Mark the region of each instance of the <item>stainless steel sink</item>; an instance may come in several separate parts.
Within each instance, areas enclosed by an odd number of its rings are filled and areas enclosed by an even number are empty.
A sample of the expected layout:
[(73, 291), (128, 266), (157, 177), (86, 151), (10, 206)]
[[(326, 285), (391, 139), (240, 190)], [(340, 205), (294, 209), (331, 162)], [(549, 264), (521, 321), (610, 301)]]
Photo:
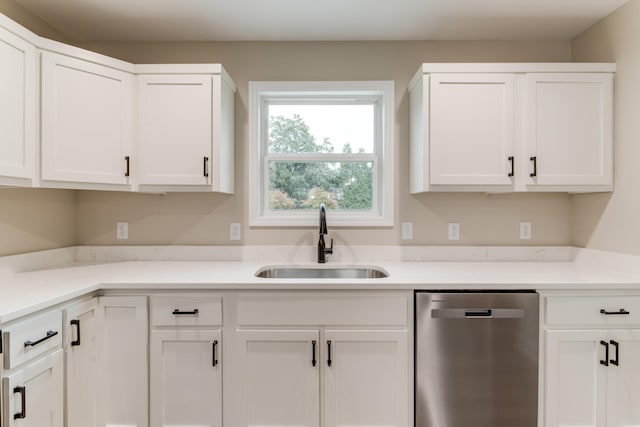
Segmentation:
[(305, 267), (280, 267), (268, 266), (262, 268), (255, 273), (256, 277), (264, 278), (285, 279), (372, 279), (388, 277), (388, 273), (384, 270), (378, 267), (367, 266), (347, 267), (315, 267), (311, 266)]

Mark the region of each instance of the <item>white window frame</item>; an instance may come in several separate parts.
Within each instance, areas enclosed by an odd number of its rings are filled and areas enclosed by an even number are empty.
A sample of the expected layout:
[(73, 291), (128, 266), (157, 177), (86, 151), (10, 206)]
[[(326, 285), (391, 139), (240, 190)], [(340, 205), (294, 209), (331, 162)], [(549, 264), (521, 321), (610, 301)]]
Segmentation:
[[(370, 212), (355, 211), (327, 210), (328, 226), (365, 227), (393, 227), (394, 194), (394, 152), (395, 148), (394, 81), (312, 81), (284, 82), (249, 82), (249, 225), (257, 227), (283, 227), (318, 226), (318, 212), (314, 210), (268, 210), (268, 171), (266, 165), (267, 155), (269, 160), (282, 160), (278, 155), (268, 155), (266, 142), (260, 139), (268, 134), (263, 116), (266, 100), (290, 96), (308, 96), (310, 100), (331, 97), (349, 97), (354, 98), (376, 96), (380, 97), (380, 116), (374, 121), (376, 145), (373, 153), (333, 154), (325, 158), (320, 154), (310, 155), (308, 160), (330, 161), (374, 161), (373, 208)], [(304, 160), (304, 156), (298, 156), (297, 160)]]

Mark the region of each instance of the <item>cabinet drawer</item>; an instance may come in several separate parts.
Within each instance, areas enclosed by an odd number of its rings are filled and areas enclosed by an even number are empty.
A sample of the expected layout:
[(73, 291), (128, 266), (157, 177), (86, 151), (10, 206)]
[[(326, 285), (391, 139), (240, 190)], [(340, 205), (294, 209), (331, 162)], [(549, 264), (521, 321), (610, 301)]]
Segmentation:
[(568, 296), (555, 296), (546, 298), (546, 324), (550, 326), (561, 325), (617, 326), (634, 325), (640, 324), (640, 296), (582, 296), (578, 297)]
[(239, 297), (237, 309), (238, 325), (243, 326), (276, 326), (283, 325), (318, 326), (322, 325), (333, 326), (406, 326), (408, 322), (408, 310), (409, 302), (407, 296), (397, 295), (332, 295), (309, 293), (302, 294), (258, 295), (248, 295)]
[(35, 358), (53, 349), (61, 348), (62, 340), (62, 312), (59, 310), (55, 310), (17, 322), (5, 329), (3, 333), (4, 351), (4, 365), (5, 369), (11, 369)]
[(151, 322), (153, 326), (171, 326), (175, 327), (186, 326), (217, 326), (222, 325), (222, 303), (221, 298), (213, 297), (197, 297), (199, 296), (187, 297), (178, 296), (174, 297), (155, 297), (151, 298)]

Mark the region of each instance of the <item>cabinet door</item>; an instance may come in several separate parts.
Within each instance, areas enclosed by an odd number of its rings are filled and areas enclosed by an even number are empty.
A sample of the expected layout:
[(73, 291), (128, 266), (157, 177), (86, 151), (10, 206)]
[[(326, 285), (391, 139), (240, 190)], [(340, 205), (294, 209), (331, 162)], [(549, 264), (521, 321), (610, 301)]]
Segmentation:
[(533, 160), (525, 176), (528, 185), (613, 185), (613, 75), (607, 73), (597, 74), (547, 73), (527, 75), (527, 107), (526, 118), (527, 128), (525, 136), (526, 151), (531, 159), (535, 156), (535, 177), (530, 176), (534, 171)]
[(99, 378), (99, 391), (98, 395), (100, 404), (99, 426), (147, 427), (148, 423), (148, 356), (147, 352), (148, 342), (147, 309), (146, 297), (99, 297), (99, 329), (100, 333), (99, 360), (100, 373)]
[(256, 427), (263, 426), (318, 427), (320, 423), (319, 374), (320, 364), (319, 353), (319, 332), (315, 330), (303, 330), (289, 331), (239, 331), (239, 365), (242, 372), (241, 386), (244, 392), (241, 401), (238, 425)]
[(187, 426), (202, 427), (222, 427), (222, 406), (221, 333), (217, 330), (155, 330), (151, 332), (150, 365), (151, 427)]
[(65, 324), (66, 374), (66, 427), (98, 427), (97, 414), (98, 410), (97, 399), (98, 376), (97, 355), (97, 332), (98, 298), (75, 304), (66, 309)]
[(601, 344), (601, 340), (606, 340), (607, 330), (555, 330), (546, 332), (545, 387), (545, 427), (605, 427), (606, 415), (605, 411), (607, 386), (606, 378), (607, 372), (607, 367), (601, 364), (601, 360), (605, 360), (606, 346)]
[(173, 185), (205, 185), (209, 183), (212, 160), (212, 79), (211, 75), (138, 75), (139, 102), (140, 184)]
[(43, 357), (35, 362), (29, 364), (14, 373), (3, 378), (4, 410), (3, 425), (7, 427), (63, 427), (63, 350), (59, 349), (53, 353)]
[(21, 184), (17, 181), (9, 181), (4, 178), (34, 179), (34, 172), (37, 121), (36, 90), (36, 50), (33, 45), (5, 30), (0, 27), (0, 63), (2, 67), (0, 78), (0, 181), (15, 185)]
[(511, 175), (514, 144), (514, 76), (507, 74), (432, 74), (430, 80), (430, 131), (429, 151), (430, 177), (432, 185), (513, 185), (513, 179)]
[(112, 68), (48, 52), (42, 52), (42, 180), (103, 184), (128, 184), (126, 156), (130, 156), (130, 151), (133, 138), (133, 101), (134, 91), (132, 75)]
[(640, 330), (614, 330), (609, 333), (610, 351), (610, 362), (607, 372), (608, 391), (607, 396), (607, 427), (621, 427), (640, 426)]
[(408, 425), (409, 403), (409, 363), (407, 357), (407, 331), (345, 331), (325, 330), (322, 341), (324, 380), (325, 427), (352, 426), (368, 426), (377, 425), (403, 427)]

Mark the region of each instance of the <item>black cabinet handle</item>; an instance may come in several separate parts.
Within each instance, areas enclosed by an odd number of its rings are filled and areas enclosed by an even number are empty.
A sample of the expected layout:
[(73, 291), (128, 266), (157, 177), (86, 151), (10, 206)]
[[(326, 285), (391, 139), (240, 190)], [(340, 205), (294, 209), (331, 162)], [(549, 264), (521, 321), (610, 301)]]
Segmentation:
[(537, 157), (535, 156), (531, 157), (530, 156), (530, 161), (534, 162), (533, 163), (533, 171), (534, 172), (530, 173), (530, 177), (536, 177), (537, 175)]
[(605, 347), (605, 356), (604, 360), (600, 360), (600, 364), (606, 366), (610, 365), (609, 364), (609, 344), (605, 341), (601, 340), (600, 343), (601, 345)]
[(129, 177), (130, 175), (130, 156), (125, 156), (126, 167), (125, 176), (125, 177)]
[(514, 175), (514, 156), (509, 156), (508, 159), (510, 162), (511, 166), (511, 170), (509, 174), (508, 175), (509, 177), (513, 177)]
[(312, 366), (315, 367), (317, 362), (316, 359), (316, 340), (312, 340)]
[(199, 312), (198, 308), (191, 311), (182, 311), (178, 309), (173, 309), (175, 310), (171, 313), (174, 315), (192, 315), (197, 316)]
[(203, 174), (204, 172), (204, 177), (209, 177), (208, 165), (209, 157), (205, 156), (204, 159), (204, 169)]
[(619, 343), (613, 340), (610, 340), (610, 344), (614, 346), (615, 352), (615, 359), (611, 359), (610, 362), (612, 365), (619, 366)]
[(212, 344), (212, 366), (214, 367), (218, 365), (218, 361), (216, 355), (217, 353), (216, 348), (217, 350), (218, 341), (216, 340), (214, 340)]
[(47, 330), (46, 336), (38, 340), (34, 341), (28, 340), (24, 342), (24, 346), (27, 347), (32, 347), (37, 345), (57, 335), (59, 333), (56, 331), (49, 330), (48, 332)]
[(332, 344), (331, 340), (328, 340), (327, 342), (328, 350), (327, 365), (330, 367), (332, 364), (331, 348), (331, 344)]
[(16, 413), (13, 415), (13, 419), (22, 419), (26, 418), (26, 387), (22, 386), (18, 386), (13, 389), (13, 394), (20, 393), (21, 395), (21, 412)]
[(79, 346), (81, 343), (80, 319), (75, 319), (70, 321), (71, 326), (75, 325), (76, 326), (77, 338), (76, 340), (72, 340), (70, 344), (72, 346)]
[(629, 315), (630, 313), (630, 312), (624, 309), (620, 309), (619, 311), (608, 311), (604, 309), (601, 309), (600, 312), (601, 314), (610, 315)]

